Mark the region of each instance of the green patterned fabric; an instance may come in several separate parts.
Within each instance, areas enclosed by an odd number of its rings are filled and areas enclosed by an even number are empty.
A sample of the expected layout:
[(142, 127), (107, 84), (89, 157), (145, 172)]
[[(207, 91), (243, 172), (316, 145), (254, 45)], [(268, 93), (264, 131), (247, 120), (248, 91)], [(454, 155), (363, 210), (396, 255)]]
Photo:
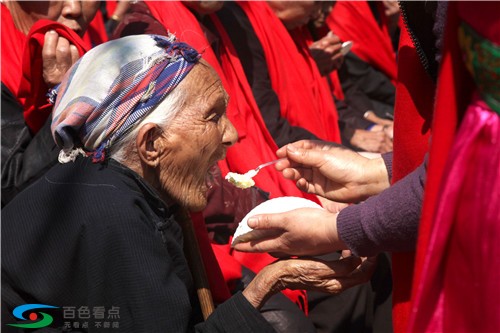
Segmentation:
[(464, 61), (468, 69), (471, 73), (481, 96), (491, 109), (500, 115), (500, 46), (493, 43), (487, 39), (481, 36), (467, 24), (462, 21), (459, 31), (459, 41), (464, 57)]

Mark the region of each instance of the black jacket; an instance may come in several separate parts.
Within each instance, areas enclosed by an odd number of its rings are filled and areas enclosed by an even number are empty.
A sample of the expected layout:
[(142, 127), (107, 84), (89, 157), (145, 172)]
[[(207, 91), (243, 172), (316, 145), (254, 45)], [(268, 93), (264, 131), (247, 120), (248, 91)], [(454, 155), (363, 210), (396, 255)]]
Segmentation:
[(91, 312), (94, 307), (119, 308), (119, 317), (109, 321), (118, 323), (119, 329), (109, 328), (109, 332), (181, 332), (192, 331), (215, 332), (264, 332), (273, 330), (257, 310), (240, 294), (221, 304), (207, 321), (201, 323), (201, 314), (192, 279), (183, 251), (182, 233), (171, 212), (159, 198), (155, 191), (131, 170), (111, 160), (107, 165), (93, 164), (89, 158), (80, 157), (73, 163), (55, 166), (29, 188), (22, 192), (2, 210), (2, 331), (8, 327), (3, 324), (16, 322), (11, 314), (14, 307), (28, 303), (41, 303), (59, 307), (53, 314), (55, 321), (50, 327), (59, 332), (69, 322), (88, 322), (89, 331), (94, 330), (98, 321), (95, 317), (71, 319), (64, 314), (65, 307), (88, 307)]

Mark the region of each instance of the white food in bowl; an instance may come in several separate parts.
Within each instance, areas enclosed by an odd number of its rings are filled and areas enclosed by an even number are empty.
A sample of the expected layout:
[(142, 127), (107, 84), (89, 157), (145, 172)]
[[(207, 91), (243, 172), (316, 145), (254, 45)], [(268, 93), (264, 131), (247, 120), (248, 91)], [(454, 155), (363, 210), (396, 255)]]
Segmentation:
[(272, 199), (266, 201), (253, 208), (242, 220), (239, 224), (233, 236), (231, 244), (233, 246), (241, 242), (245, 242), (245, 236), (251, 232), (255, 233), (266, 232), (258, 230), (254, 230), (248, 226), (247, 222), (250, 217), (255, 215), (264, 214), (280, 213), (289, 211), (300, 208), (314, 208), (323, 209), (320, 205), (308, 199), (297, 197), (286, 196)]

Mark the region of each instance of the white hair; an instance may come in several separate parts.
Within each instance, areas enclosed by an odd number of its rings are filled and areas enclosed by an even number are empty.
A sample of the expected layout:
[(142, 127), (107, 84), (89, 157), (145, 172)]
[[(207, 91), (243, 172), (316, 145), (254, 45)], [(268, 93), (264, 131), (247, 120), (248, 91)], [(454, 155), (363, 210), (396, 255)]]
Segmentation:
[(143, 124), (150, 123), (157, 124), (161, 129), (166, 129), (171, 122), (180, 112), (184, 108), (187, 94), (182, 84), (181, 84), (169, 94), (165, 98), (153, 111), (144, 118), (119, 140), (109, 147), (109, 157), (123, 164), (128, 160), (131, 160), (129, 154), (134, 150), (136, 137)]

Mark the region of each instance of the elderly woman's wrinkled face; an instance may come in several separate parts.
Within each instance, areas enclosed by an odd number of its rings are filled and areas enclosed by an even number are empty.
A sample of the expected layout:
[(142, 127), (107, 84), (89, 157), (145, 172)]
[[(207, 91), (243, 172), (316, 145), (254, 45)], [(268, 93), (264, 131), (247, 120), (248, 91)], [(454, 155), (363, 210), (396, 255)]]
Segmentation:
[(19, 6), (26, 14), (25, 20), (27, 21), (28, 30), (35, 22), (41, 19), (46, 19), (58, 22), (68, 27), (81, 36), (84, 34), (95, 15), (99, 7), (100, 1), (16, 1)]
[(287, 0), (281, 1), (272, 0), (267, 2), (277, 16), (282, 21), (286, 28), (290, 30), (306, 24), (311, 20), (316, 19), (321, 14), (322, 6), (322, 1), (314, 1), (310, 0), (302, 1), (291, 1)]
[(226, 149), (237, 141), (237, 131), (226, 116), (228, 97), (216, 72), (204, 62), (195, 66), (184, 80), (176, 89), (181, 89), (188, 94), (184, 105), (172, 122), (164, 131), (165, 141), (165, 153), (160, 161), (160, 186), (173, 200), (194, 211), (202, 210), (206, 205), (207, 201), (206, 197), (208, 188), (207, 181), (209, 177), (209, 170), (221, 159), (225, 157)]

